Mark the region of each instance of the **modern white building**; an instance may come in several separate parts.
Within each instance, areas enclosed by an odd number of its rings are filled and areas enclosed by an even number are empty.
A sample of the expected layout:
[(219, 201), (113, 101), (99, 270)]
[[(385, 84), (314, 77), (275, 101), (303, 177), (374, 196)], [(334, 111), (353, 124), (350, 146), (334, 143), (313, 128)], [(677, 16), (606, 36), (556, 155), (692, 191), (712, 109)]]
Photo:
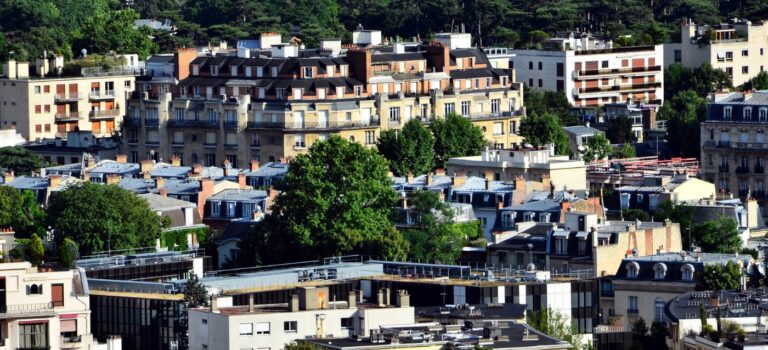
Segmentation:
[[(297, 289), (289, 304), (257, 305), (218, 307), (220, 300), (213, 297), (212, 307), (189, 310), (189, 342), (191, 350), (214, 349), (229, 349), (233, 350), (250, 349), (278, 350), (284, 348), (285, 344), (301, 339), (312, 338), (327, 338), (368, 335), (370, 331), (386, 325), (401, 324), (413, 324), (415, 320), (414, 308), (410, 306), (408, 293), (400, 290), (395, 297), (397, 305), (381, 304), (359, 304), (360, 296), (358, 292), (353, 291), (347, 296), (338, 296), (338, 301), (331, 296), (327, 287), (305, 287)], [(389, 296), (389, 289), (378, 292)]]
[(709, 63), (715, 68), (723, 70), (728, 73), (735, 87), (746, 82), (768, 67), (768, 26), (768, 22), (752, 22), (742, 19), (735, 19), (730, 22), (710, 26), (698, 24), (689, 19), (681, 24), (681, 42), (664, 44), (664, 59), (665, 65), (677, 63), (690, 68), (698, 67), (705, 63)]
[(663, 99), (663, 63), (664, 57), (662, 45), (615, 48), (610, 41), (598, 40), (586, 33), (571, 33), (568, 37), (551, 39), (543, 43), (540, 49), (524, 49), (510, 50), (511, 68), (515, 69), (517, 79), (528, 87), (564, 92), (573, 107), (597, 107), (610, 103), (625, 102), (629, 100), (643, 102), (661, 103)]

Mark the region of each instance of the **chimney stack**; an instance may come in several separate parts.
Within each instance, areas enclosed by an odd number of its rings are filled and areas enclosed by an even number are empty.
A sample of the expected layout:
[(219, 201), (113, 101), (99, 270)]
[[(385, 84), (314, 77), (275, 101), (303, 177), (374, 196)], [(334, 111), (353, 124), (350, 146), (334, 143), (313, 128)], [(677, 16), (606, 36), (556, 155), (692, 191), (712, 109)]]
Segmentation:
[(171, 165), (175, 167), (177, 167), (181, 166), (181, 160), (179, 156), (175, 154), (171, 156)]
[(410, 297), (407, 291), (408, 290), (398, 290), (396, 297), (396, 305), (399, 307), (403, 308), (410, 307)]
[(192, 168), (192, 172), (196, 174), (201, 174), (202, 172), (203, 167), (201, 163), (195, 163)]
[(425, 186), (429, 186), (432, 182), (432, 173), (427, 173), (425, 179)]
[(163, 197), (167, 197), (168, 195), (168, 193), (166, 189), (162, 188), (160, 190), (159, 188), (158, 194)]
[(490, 191), (492, 183), (494, 180), (494, 173), (491, 171), (489, 170), (485, 172), (485, 189)]
[(406, 179), (407, 183), (412, 183), (413, 181), (413, 177), (414, 179), (412, 172), (408, 172), (406, 176)]
[(158, 189), (160, 189), (164, 187), (165, 183), (165, 179), (159, 176), (155, 178), (155, 187)]
[(4, 184), (7, 185), (15, 179), (15, 175), (13, 171), (7, 171), (4, 176)]
[(445, 169), (443, 168), (436, 168), (434, 172), (436, 176), (444, 176), (445, 174)]
[(119, 154), (117, 155), (116, 156), (116, 162), (119, 163), (127, 163), (127, 155), (125, 154)]
[(249, 294), (248, 297), (248, 311), (250, 312), (254, 312), (255, 309), (254, 304), (254, 298), (253, 294)]
[(88, 155), (87, 166), (88, 169), (92, 168), (96, 166), (96, 162), (94, 158), (92, 156)]
[(106, 177), (106, 184), (109, 185), (116, 185), (120, 183), (121, 177), (119, 174), (107, 174)]
[(245, 173), (241, 173), (243, 172), (239, 173), (238, 173), (237, 177), (239, 186), (240, 189), (244, 189), (247, 187), (246, 182), (246, 177)]
[(357, 292), (353, 290), (350, 290), (348, 296), (348, 306), (350, 309), (354, 309), (358, 306), (356, 306), (357, 302)]
[(52, 188), (56, 188), (60, 186), (61, 184), (62, 179), (60, 175), (56, 174), (57, 175), (50, 175), (49, 178), (49, 187)]
[(260, 166), (259, 161), (255, 160), (251, 160), (250, 165), (250, 171), (254, 172), (258, 170)]
[(154, 164), (152, 160), (142, 160), (140, 164), (140, 172), (143, 174), (145, 179), (148, 179), (154, 166)]
[(460, 174), (455, 174), (452, 178), (452, 187), (457, 188), (462, 187), (466, 180), (466, 176), (462, 173)]
[(210, 311), (213, 313), (217, 313), (219, 312), (218, 305), (218, 300), (217, 296), (211, 296), (210, 299)]
[(291, 297), (290, 301), (289, 308), (291, 312), (295, 312), (299, 311), (299, 304), (300, 306), (299, 295), (297, 294), (292, 294)]

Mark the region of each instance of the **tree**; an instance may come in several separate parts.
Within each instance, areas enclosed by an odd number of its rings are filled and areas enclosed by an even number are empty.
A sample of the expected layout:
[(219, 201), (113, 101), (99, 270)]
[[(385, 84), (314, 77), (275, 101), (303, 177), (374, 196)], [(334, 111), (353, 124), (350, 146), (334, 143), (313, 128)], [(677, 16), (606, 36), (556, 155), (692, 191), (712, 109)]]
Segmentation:
[(569, 126), (578, 124), (579, 120), (578, 116), (574, 111), (564, 92), (558, 91), (552, 91), (540, 89), (526, 88), (524, 91), (524, 102), (526, 109), (526, 113), (529, 115), (535, 114), (542, 115), (549, 113), (556, 115), (559, 119), (562, 125)]
[(700, 156), (700, 134), (699, 123), (703, 121), (706, 114), (707, 100), (697, 95), (695, 91), (691, 90), (687, 90), (679, 93), (665, 103), (660, 110), (659, 114), (659, 118), (663, 120), (667, 120), (667, 126), (668, 140), (670, 147), (676, 150), (678, 154), (690, 157), (696, 157)]
[(27, 247), (27, 254), (26, 254), (32, 265), (36, 266), (40, 264), (45, 254), (42, 241), (40, 237), (36, 234), (32, 234)]
[(768, 72), (762, 70), (758, 75), (752, 78), (748, 83), (746, 88), (754, 90), (764, 90), (768, 89)]
[(147, 202), (133, 193), (114, 185), (103, 185), (87, 182), (67, 188), (51, 197), (48, 209), (48, 224), (60, 232), (56, 236), (59, 245), (67, 237), (79, 243), (81, 253), (86, 256), (98, 251), (132, 249), (141, 247), (154, 246), (156, 238), (160, 238), (162, 230), (170, 224), (169, 219), (158, 215), (150, 209)]
[(391, 186), (391, 180), (388, 175), (387, 161), (375, 151), (355, 142), (350, 142), (338, 136), (331, 136), (326, 141), (314, 143), (308, 153), (300, 155), (291, 161), (288, 171), (283, 180), (276, 186), (279, 193), (263, 223), (257, 227), (261, 239), (272, 247), (259, 258), (265, 262), (284, 261), (296, 256), (301, 256), (306, 259), (348, 254), (381, 255), (381, 242), (392, 238), (391, 212), (398, 199), (398, 195)]
[(685, 249), (691, 247), (692, 243), (689, 239), (689, 234), (693, 234), (692, 230), (694, 225), (693, 219), (694, 217), (694, 208), (684, 204), (674, 205), (671, 201), (667, 200), (658, 204), (653, 213), (653, 218), (657, 221), (662, 221), (668, 219), (672, 222), (679, 223), (682, 240), (682, 245)]
[(597, 160), (605, 159), (612, 154), (612, 148), (608, 140), (603, 133), (597, 133), (587, 141), (584, 153), (582, 154), (582, 158), (586, 164), (587, 163)]
[(379, 151), (389, 162), (389, 169), (397, 176), (402, 176), (408, 173), (417, 174), (422, 174), (430, 172), (433, 168), (434, 164), (433, 148), (435, 143), (435, 140), (430, 131), (424, 127), (423, 123), (417, 119), (412, 119), (405, 124), (401, 132), (393, 129), (389, 129), (382, 132), (378, 141), (377, 147)]
[(739, 252), (742, 246), (738, 224), (734, 218), (730, 217), (722, 217), (717, 220), (707, 221), (694, 227), (693, 229), (695, 241), (703, 251), (714, 253), (732, 253)]
[(315, 344), (303, 341), (299, 342), (294, 341), (285, 345), (284, 350), (322, 350), (323, 348)]
[(83, 20), (81, 32), (75, 38), (75, 48), (86, 48), (89, 53), (100, 53), (104, 54), (110, 51), (114, 51), (118, 53), (137, 53), (141, 59), (145, 59), (150, 55), (157, 52), (157, 45), (149, 38), (150, 28), (133, 29), (133, 25), (139, 14), (131, 9), (104, 12), (97, 12)]
[(29, 237), (33, 233), (37, 233), (41, 234), (45, 232), (45, 228), (46, 214), (42, 207), (36, 200), (34, 192), (28, 190), (24, 190), (20, 192), (14, 188), (9, 186), (0, 186), (0, 227), (7, 228), (13, 228), (18, 237)]
[(69, 238), (65, 238), (61, 246), (59, 256), (62, 266), (69, 269), (73, 268), (77, 259), (79, 258), (79, 252), (78, 248), (77, 243)]
[(438, 167), (444, 167), (448, 159), (455, 157), (474, 156), (479, 155), (483, 149), (487, 144), (480, 129), (472, 124), (469, 120), (457, 114), (452, 113), (445, 116), (445, 119), (436, 119), (431, 122), (430, 127), (435, 139), (434, 147), (435, 163)]
[(185, 285), (184, 292), (184, 296), (182, 306), (182, 310), (179, 322), (178, 331), (180, 333), (179, 346), (179, 350), (185, 350), (189, 348), (188, 314), (189, 314), (188, 310), (193, 308), (206, 307), (209, 305), (209, 300), (208, 293), (204, 285), (200, 281), (198, 277), (195, 273), (191, 273)]
[(613, 156), (614, 158), (623, 159), (632, 158), (636, 157), (636, 155), (635, 148), (629, 143), (625, 143), (615, 149), (614, 148)]
[(530, 114), (523, 118), (520, 129), (521, 135), (525, 138), (525, 142), (537, 147), (549, 144), (555, 144), (555, 154), (569, 154), (570, 152), (568, 137), (565, 133), (560, 122), (556, 116), (550, 113), (541, 115), (535, 114)]
[(0, 148), (0, 167), (13, 172), (17, 175), (28, 175), (39, 170), (41, 168), (45, 166), (43, 160), (39, 156), (20, 146), (15, 146), (13, 147), (6, 147)]
[(697, 279), (697, 290), (719, 291), (726, 290), (734, 290), (740, 288), (740, 280), (742, 273), (742, 268), (737, 264), (732, 261), (728, 261), (725, 266), (718, 264), (709, 264), (705, 265), (703, 270), (699, 275)]
[(667, 350), (668, 347), (666, 343), (666, 339), (668, 335), (668, 330), (665, 324), (658, 321), (653, 321), (651, 327), (648, 342), (650, 349)]
[(646, 349), (648, 344), (647, 339), (648, 328), (646, 323), (644, 319), (640, 316), (632, 325), (631, 331), (632, 335), (632, 342), (631, 349), (635, 350)]
[(642, 221), (651, 221), (651, 216), (642, 209), (633, 209), (627, 208), (629, 209), (622, 209), (623, 220), (629, 221), (633, 221), (637, 220)]
[(728, 74), (723, 70), (714, 68), (707, 62), (706, 62), (693, 70), (690, 83), (688, 86), (692, 87), (700, 97), (705, 97), (710, 93), (727, 88), (732, 88), (732, 81)]
[(564, 340), (572, 345), (572, 349), (579, 349), (581, 346), (581, 341), (580, 337), (576, 332), (567, 316), (560, 312), (549, 308), (530, 312), (527, 317), (527, 323), (532, 327), (539, 331), (558, 339)]
[(624, 116), (619, 117), (610, 119), (607, 126), (606, 134), (611, 143), (616, 144), (621, 144), (630, 143), (635, 141), (635, 135), (632, 129), (633, 125), (632, 120)]
[(404, 230), (404, 235), (410, 246), (410, 252), (409, 257), (414, 260), (444, 263), (454, 263), (458, 258), (466, 242), (465, 234), (458, 225), (453, 223), (454, 213), (450, 206), (440, 200), (439, 195), (435, 192), (425, 190), (411, 193), (408, 198), (410, 214), (417, 219), (415, 225)]
[(666, 100), (669, 100), (680, 92), (691, 88), (690, 84), (693, 74), (692, 69), (685, 67), (678, 63), (672, 63), (664, 71), (664, 96)]

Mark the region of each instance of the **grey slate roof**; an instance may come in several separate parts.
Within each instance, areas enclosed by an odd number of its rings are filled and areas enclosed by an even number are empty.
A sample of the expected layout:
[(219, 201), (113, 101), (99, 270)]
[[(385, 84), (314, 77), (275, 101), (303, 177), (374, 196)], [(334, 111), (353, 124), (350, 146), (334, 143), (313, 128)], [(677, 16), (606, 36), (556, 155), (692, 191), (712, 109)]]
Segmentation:
[(163, 188), (169, 194), (192, 194), (197, 193), (200, 187), (200, 183), (198, 180), (190, 179), (167, 179)]
[(245, 171), (246, 177), (270, 177), (281, 176), (288, 172), (288, 163), (270, 162), (261, 166), (255, 171)]
[(220, 192), (208, 198), (208, 201), (214, 200), (223, 201), (259, 201), (264, 199), (268, 197), (267, 191), (255, 190), (228, 189)]
[(567, 132), (571, 134), (578, 135), (585, 135), (602, 134), (602, 131), (599, 130), (594, 128), (581, 125), (575, 125), (577, 126), (572, 126), (564, 127), (563, 129)]
[(118, 184), (118, 186), (124, 189), (137, 193), (137, 194), (154, 192), (155, 188), (155, 180), (146, 180), (142, 178), (122, 178)]
[(46, 189), (49, 184), (47, 178), (39, 177), (35, 177), (21, 176), (17, 178), (5, 185), (21, 190), (27, 189), (32, 190), (37, 190)]
[(754, 91), (748, 99), (744, 102), (744, 94), (741, 92), (734, 92), (723, 98), (716, 101), (715, 104), (732, 104), (755, 105), (764, 105), (768, 106), (768, 90)]
[(174, 166), (166, 164), (162, 164), (160, 165), (156, 165), (151, 171), (151, 177), (176, 178), (187, 178), (189, 171), (193, 168), (186, 166)]
[(97, 163), (95, 167), (89, 170), (89, 174), (118, 174), (122, 175), (131, 174), (136, 174), (140, 172), (140, 165), (135, 163), (119, 163), (115, 161), (111, 160), (104, 160)]
[(454, 193), (471, 192), (510, 192), (514, 190), (514, 183), (511, 183), (499, 181), (492, 181), (491, 184), (490, 189), (486, 189), (486, 184), (484, 178), (472, 176), (473, 177), (468, 177), (462, 185), (453, 189)]
[(149, 206), (152, 211), (168, 211), (180, 209), (185, 208), (194, 208), (197, 206), (195, 204), (187, 201), (184, 201), (173, 198), (163, 196), (156, 194), (149, 193), (145, 194), (141, 194), (138, 196), (144, 199), (149, 203)]

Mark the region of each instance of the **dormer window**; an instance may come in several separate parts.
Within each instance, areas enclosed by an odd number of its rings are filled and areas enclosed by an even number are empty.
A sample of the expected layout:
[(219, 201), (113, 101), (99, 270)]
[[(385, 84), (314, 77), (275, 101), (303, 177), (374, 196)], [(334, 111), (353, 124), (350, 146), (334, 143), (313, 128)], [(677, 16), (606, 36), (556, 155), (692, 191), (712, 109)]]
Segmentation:
[(752, 107), (745, 107), (743, 110), (743, 120), (748, 121), (750, 121), (752, 116)]
[(293, 99), (298, 100), (300, 100), (302, 97), (302, 89), (298, 88), (294, 88), (293, 91)]
[(276, 67), (271, 67), (271, 73), (272, 77), (277, 77), (278, 73), (278, 68)]
[(214, 217), (219, 217), (220, 215), (220, 202), (218, 201), (212, 201), (211, 204), (211, 216)]
[(259, 66), (257, 67), (256, 68), (256, 76), (259, 77), (263, 77), (264, 73), (262, 72), (264, 71), (263, 67)]
[(760, 108), (759, 113), (759, 121), (761, 122), (765, 122), (767, 119), (768, 121), (768, 108)]
[(304, 67), (304, 77), (307, 78), (312, 78), (313, 76), (313, 71), (312, 67)]
[(276, 89), (276, 96), (278, 100), (284, 100), (285, 98), (285, 89), (281, 88), (277, 88), (279, 89)]
[(723, 114), (724, 120), (731, 120), (732, 116), (732, 108), (731, 106), (727, 106), (725, 107), (724, 108), (724, 112)]
[(199, 75), (199, 65), (195, 64), (193, 65), (192, 66), (192, 75)]
[(233, 65), (234, 66), (231, 66), (230, 74), (232, 77), (236, 77), (238, 74), (238, 67)]
[(195, 97), (200, 97), (200, 87), (198, 86), (194, 86), (193, 89), (193, 93)]
[(218, 66), (212, 65), (211, 68), (211, 75), (213, 76), (217, 76), (218, 74)]
[(246, 66), (245, 69), (245, 76), (247, 77), (251, 77), (252, 75), (252, 67), (248, 66)]
[(638, 277), (639, 269), (639, 265), (635, 262), (630, 262), (626, 265), (627, 273), (627, 277), (632, 279), (636, 279)]
[(664, 279), (667, 271), (667, 267), (665, 264), (661, 263), (657, 263), (654, 267), (654, 278), (658, 280)]
[(356, 97), (360, 97), (362, 94), (362, 86), (355, 86), (355, 95)]
[(693, 278), (695, 270), (694, 266), (691, 264), (685, 264), (681, 269), (682, 275), (682, 279), (685, 281), (693, 281)]

